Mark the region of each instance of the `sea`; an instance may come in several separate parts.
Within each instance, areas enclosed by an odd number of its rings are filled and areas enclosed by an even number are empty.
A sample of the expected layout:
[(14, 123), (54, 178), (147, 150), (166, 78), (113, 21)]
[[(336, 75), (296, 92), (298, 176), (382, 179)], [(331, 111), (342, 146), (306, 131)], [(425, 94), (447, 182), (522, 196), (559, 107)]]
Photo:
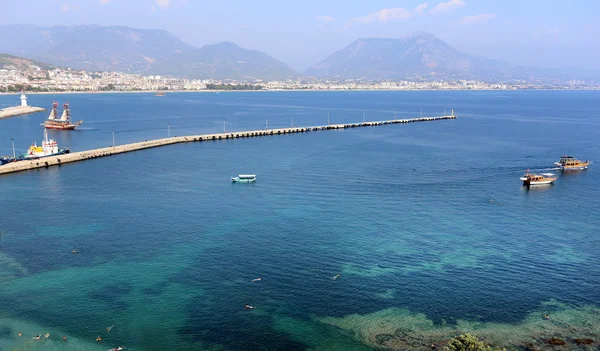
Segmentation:
[[(600, 162), (600, 91), (346, 91), (342, 92), (230, 92), (168, 93), (163, 98), (146, 93), (28, 95), (29, 105), (50, 108), (53, 101), (70, 104), (73, 119), (85, 121), (77, 131), (48, 131), (60, 146), (76, 151), (113, 145), (139, 141), (174, 136), (295, 126), (308, 126), (455, 114), (458, 119), (173, 145), (0, 177), (0, 350), (105, 350), (120, 347), (130, 350), (349, 350), (429, 350), (432, 343), (439, 349), (453, 336), (468, 332), (496, 347), (544, 350), (597, 350), (600, 342), (600, 165), (592, 163), (586, 171), (561, 173), (553, 164), (564, 154)], [(33, 141), (41, 143), (46, 112), (0, 120), (0, 156), (24, 153)], [(553, 185), (527, 188), (519, 179), (527, 169), (537, 173), (554, 173), (558, 178)], [(257, 174), (256, 184), (237, 184), (229, 180), (237, 174)], [(18, 103), (18, 95), (0, 95), (0, 104)], [(563, 346), (550, 346), (551, 337), (562, 340)]]

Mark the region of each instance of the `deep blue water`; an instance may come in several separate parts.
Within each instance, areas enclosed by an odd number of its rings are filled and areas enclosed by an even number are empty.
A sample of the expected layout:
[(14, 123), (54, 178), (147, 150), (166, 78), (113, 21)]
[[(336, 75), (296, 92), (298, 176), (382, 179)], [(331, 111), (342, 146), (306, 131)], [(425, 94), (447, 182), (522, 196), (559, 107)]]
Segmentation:
[[(0, 349), (102, 349), (123, 345), (136, 350), (215, 349), (236, 350), (359, 350), (366, 347), (357, 334), (322, 322), (324, 318), (364, 315), (391, 308), (420, 313), (439, 326), (466, 321), (512, 325), (523, 324), (532, 313), (542, 313), (546, 302), (557, 300), (573, 313), (579, 306), (600, 306), (600, 183), (596, 164), (581, 173), (561, 174), (554, 185), (535, 189), (522, 188), (518, 177), (528, 168), (545, 172), (564, 154), (600, 161), (600, 92), (566, 91), (464, 92), (395, 92), (170, 93), (160, 99), (152, 94), (29, 95), (30, 105), (48, 107), (54, 99), (70, 102), (74, 119), (85, 121), (80, 131), (48, 133), (73, 151), (111, 145), (113, 129), (117, 144), (167, 136), (167, 123), (173, 136), (222, 131), (225, 119), (227, 131), (242, 130), (272, 127), (299, 126), (326, 124), (328, 111), (332, 123), (378, 120), (419, 116), (440, 114), (453, 108), (460, 117), (456, 120), (177, 145), (0, 177)], [(41, 141), (43, 113), (0, 121), (0, 154), (12, 154), (11, 137), (20, 153), (34, 140)], [(230, 184), (229, 176), (256, 172), (256, 184)], [(30, 336), (52, 330), (52, 340), (32, 341)], [(19, 96), (0, 96), (0, 104), (16, 100)], [(73, 339), (63, 344), (55, 333), (67, 334)], [(103, 343), (93, 343), (97, 335), (104, 335)], [(29, 333), (18, 339), (16, 329)], [(103, 329), (116, 325), (109, 335)], [(244, 304), (258, 307), (245, 311)]]

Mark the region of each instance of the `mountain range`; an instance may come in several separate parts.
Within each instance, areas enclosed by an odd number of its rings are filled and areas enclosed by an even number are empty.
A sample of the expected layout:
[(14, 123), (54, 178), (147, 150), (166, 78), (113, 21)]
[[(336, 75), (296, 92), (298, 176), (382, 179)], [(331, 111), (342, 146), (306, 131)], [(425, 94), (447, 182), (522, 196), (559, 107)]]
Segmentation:
[(353, 79), (360, 80), (442, 80), (474, 79), (493, 82), (523, 80), (531, 82), (558, 81), (589, 78), (586, 74), (518, 66), (499, 61), (473, 56), (459, 51), (433, 35), (421, 32), (401, 39), (373, 38), (362, 38), (337, 51), (322, 61), (310, 67), (302, 74), (263, 52), (243, 48), (233, 43), (225, 42), (196, 48), (185, 43), (169, 32), (157, 29), (137, 29), (121, 26), (58, 26), (47, 28), (30, 25), (0, 25), (0, 52), (21, 56), (59, 66), (94, 71), (118, 71), (132, 73), (169, 75), (192, 78), (250, 80), (280, 80), (305, 76), (322, 79), (337, 80)]
[(47, 70), (53, 68), (53, 66), (45, 63), (35, 61), (12, 55), (6, 54), (0, 54), (0, 69), (15, 69), (21, 71), (26, 71), (29, 67), (33, 65), (37, 66), (41, 69)]
[(512, 81), (517, 80), (538, 81), (561, 80), (570, 79), (569, 75), (557, 70), (534, 68), (512, 65), (505, 62), (473, 56), (459, 51), (440, 39), (428, 33), (420, 32), (401, 39), (375, 38), (365, 38), (356, 40), (344, 48), (337, 51), (319, 63), (312, 66), (305, 72), (308, 76), (331, 79), (383, 80), (387, 79), (402, 80), (418, 80), (427, 81), (444, 79), (445, 80), (474, 79), (486, 81)]
[(299, 74), (285, 64), (262, 52), (244, 49), (235, 44), (226, 42), (196, 48), (185, 43), (165, 30), (147, 29), (134, 29), (122, 26), (101, 26), (97, 25), (75, 26), (58, 26), (47, 28), (30, 25), (1, 25), (0, 30), (0, 51), (50, 63), (58, 66), (95, 71), (118, 71), (132, 73), (174, 75), (192, 78), (233, 79), (282, 79), (294, 77)]

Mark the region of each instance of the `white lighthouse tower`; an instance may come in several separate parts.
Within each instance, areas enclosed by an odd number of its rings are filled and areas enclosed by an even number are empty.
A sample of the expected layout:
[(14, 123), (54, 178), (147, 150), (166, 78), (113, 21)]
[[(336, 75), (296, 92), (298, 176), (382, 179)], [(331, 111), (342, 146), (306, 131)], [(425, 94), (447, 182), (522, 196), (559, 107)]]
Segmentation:
[(27, 99), (26, 95), (22, 92), (21, 96), (20, 97), (21, 103), (21, 107), (25, 107), (29, 106), (27, 104)]

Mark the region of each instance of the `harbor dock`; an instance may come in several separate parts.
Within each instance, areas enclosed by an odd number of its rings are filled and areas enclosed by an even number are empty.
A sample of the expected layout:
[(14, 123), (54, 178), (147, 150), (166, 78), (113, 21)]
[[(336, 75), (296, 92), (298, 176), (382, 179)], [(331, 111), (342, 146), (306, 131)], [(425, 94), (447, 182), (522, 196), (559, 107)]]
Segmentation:
[(38, 107), (27, 106), (21, 107), (23, 106), (14, 106), (16, 107), (11, 107), (5, 108), (0, 110), (0, 119), (8, 118), (27, 114), (45, 111), (46, 109)]
[(103, 157), (140, 150), (164, 146), (181, 143), (214, 141), (219, 140), (292, 134), (331, 130), (336, 130), (361, 127), (369, 127), (396, 124), (401, 124), (455, 119), (458, 117), (453, 113), (450, 115), (431, 117), (424, 117), (408, 119), (398, 119), (382, 121), (375, 121), (355, 123), (337, 124), (332, 124), (323, 126), (303, 127), (296, 127), (220, 133), (173, 137), (113, 146), (91, 150), (83, 151), (31, 160), (13, 162), (0, 166), (0, 175), (53, 166)]
[(47, 109), (43, 108), (30, 106), (27, 103), (27, 96), (22, 93), (20, 99), (22, 103), (18, 106), (8, 107), (0, 110), (0, 119), (8, 118), (27, 114), (45, 111)]

